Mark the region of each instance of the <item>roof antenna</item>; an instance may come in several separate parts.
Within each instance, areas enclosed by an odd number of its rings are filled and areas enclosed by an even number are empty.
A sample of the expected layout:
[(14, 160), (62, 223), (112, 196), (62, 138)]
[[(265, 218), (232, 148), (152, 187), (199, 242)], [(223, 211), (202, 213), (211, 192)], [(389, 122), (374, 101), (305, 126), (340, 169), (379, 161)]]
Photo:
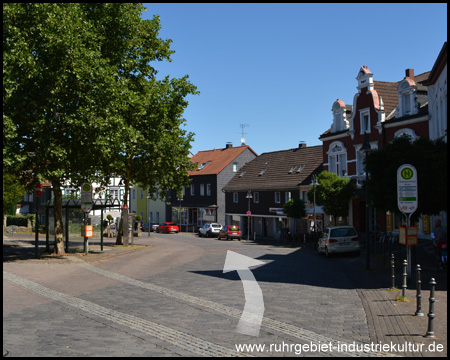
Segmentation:
[(245, 139), (244, 135), (248, 133), (246, 133), (244, 132), (244, 128), (250, 126), (247, 124), (240, 124), (242, 137), (241, 140), (241, 146), (247, 145), (245, 143)]

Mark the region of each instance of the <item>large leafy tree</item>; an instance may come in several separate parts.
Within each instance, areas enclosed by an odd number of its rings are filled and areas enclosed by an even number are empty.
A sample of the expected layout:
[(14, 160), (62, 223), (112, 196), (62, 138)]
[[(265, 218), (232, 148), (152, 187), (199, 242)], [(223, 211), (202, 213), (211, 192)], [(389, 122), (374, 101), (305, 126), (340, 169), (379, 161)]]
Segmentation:
[[(318, 184), (315, 188), (315, 194), (316, 204), (323, 207), (326, 214), (332, 215), (336, 223), (338, 217), (348, 217), (349, 204), (354, 192), (354, 188), (349, 179), (340, 177), (336, 174), (326, 171), (322, 171), (317, 177)], [(314, 201), (313, 187), (308, 192), (307, 196), (309, 201), (312, 202)]]
[(447, 143), (442, 140), (433, 140), (422, 138), (414, 141), (408, 136), (403, 136), (393, 140), (381, 149), (370, 153), (367, 158), (367, 165), (369, 173), (369, 193), (371, 200), (376, 208), (383, 211), (390, 211), (400, 214), (397, 199), (397, 169), (404, 164), (411, 164), (416, 168), (418, 175), (418, 209), (412, 216), (413, 222), (422, 214), (437, 215), (441, 211), (447, 211)]
[[(195, 90), (186, 79), (159, 82), (155, 80), (156, 71), (149, 63), (171, 58), (170, 40), (163, 41), (158, 38), (159, 18), (155, 17), (151, 20), (142, 20), (140, 16), (144, 9), (142, 4), (117, 3), (103, 4), (90, 3), (84, 4), (13, 3), (3, 5), (3, 116), (4, 124), (3, 145), (3, 167), (17, 169), (23, 175), (22, 182), (32, 187), (37, 181), (43, 178), (52, 183), (54, 192), (55, 228), (55, 252), (64, 254), (62, 223), (62, 188), (67, 181), (77, 186), (84, 181), (96, 181), (106, 184), (111, 176), (118, 175), (129, 181), (141, 180), (129, 170), (149, 162), (162, 165), (153, 167), (149, 175), (153, 182), (169, 183), (171, 178), (182, 182), (187, 178), (182, 165), (188, 163), (187, 154), (191, 137), (179, 131), (181, 109), (187, 105), (183, 97)], [(179, 156), (166, 167), (165, 145), (177, 148), (182, 142), (182, 152), (171, 151)], [(132, 146), (142, 142), (160, 144), (145, 147), (145, 151), (152, 150), (146, 157)], [(154, 130), (160, 120), (165, 120), (161, 126), (167, 133), (182, 138), (179, 142)], [(165, 99), (173, 100), (174, 107), (163, 103)], [(169, 145), (163, 141), (169, 139), (173, 140)]]

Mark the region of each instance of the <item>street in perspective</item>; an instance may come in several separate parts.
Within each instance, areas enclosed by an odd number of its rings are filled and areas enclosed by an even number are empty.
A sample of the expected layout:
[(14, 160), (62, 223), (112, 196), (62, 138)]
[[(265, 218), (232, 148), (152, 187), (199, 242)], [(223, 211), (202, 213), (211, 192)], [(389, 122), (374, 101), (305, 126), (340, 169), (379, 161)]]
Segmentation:
[(447, 134), (447, 3), (116, 3), (6, 3), (3, 11), (3, 357), (447, 357), (447, 227), (448, 223)]
[[(416, 303), (396, 301), (401, 289), (401, 267), (396, 266), (396, 291), (389, 290), (391, 279), (389, 266), (366, 272), (364, 263), (359, 256), (341, 255), (329, 258), (319, 254), (312, 244), (283, 244), (251, 240), (231, 241), (200, 237), (192, 233), (167, 234), (143, 233), (129, 248), (119, 247), (106, 239), (103, 252), (99, 250), (99, 239), (93, 239), (90, 253), (84, 256), (81, 240), (72, 244), (81, 250), (62, 257), (50, 256), (34, 258), (34, 240), (17, 234), (4, 237), (3, 278), (3, 356), (306, 356), (447, 356), (447, 319), (446, 274), (439, 277), (434, 297), (434, 337), (427, 337), (429, 288), (423, 276), (422, 309), (424, 316), (415, 316)], [(406, 296), (415, 300), (415, 288), (407, 288)], [(422, 269), (426, 275), (435, 270), (425, 264)], [(252, 330), (246, 332), (238, 329), (239, 324)], [(40, 246), (44, 247), (45, 241), (40, 238)]]

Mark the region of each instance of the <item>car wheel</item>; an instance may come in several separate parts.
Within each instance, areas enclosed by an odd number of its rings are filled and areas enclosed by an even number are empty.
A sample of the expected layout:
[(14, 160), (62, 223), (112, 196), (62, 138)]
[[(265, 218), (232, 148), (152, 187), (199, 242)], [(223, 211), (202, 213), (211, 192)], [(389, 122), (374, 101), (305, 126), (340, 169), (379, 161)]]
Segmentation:
[(327, 247), (325, 247), (325, 254), (328, 259), (329, 257), (330, 259), (331, 255), (329, 252)]

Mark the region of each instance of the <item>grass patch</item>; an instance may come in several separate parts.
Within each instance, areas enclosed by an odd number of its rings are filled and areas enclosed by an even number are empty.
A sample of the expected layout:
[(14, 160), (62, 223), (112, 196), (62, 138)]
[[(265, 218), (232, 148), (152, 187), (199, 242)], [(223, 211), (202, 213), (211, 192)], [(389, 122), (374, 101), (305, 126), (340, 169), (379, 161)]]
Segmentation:
[(405, 296), (399, 295), (398, 294), (395, 300), (397, 302), (414, 302), (414, 299), (410, 299)]

